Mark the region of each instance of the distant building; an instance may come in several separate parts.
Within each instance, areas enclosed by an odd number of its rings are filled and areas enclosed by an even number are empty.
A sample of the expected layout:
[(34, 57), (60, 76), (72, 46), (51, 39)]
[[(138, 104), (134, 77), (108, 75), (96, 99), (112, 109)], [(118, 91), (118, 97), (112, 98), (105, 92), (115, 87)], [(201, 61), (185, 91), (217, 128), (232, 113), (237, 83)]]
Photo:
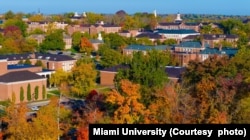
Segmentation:
[(200, 35), (200, 33), (195, 31), (196, 30), (188, 29), (174, 29), (176, 30), (168, 29), (159, 29), (155, 31), (155, 33), (159, 33), (157, 34), (164, 36), (164, 38), (169, 39), (174, 39), (178, 41), (178, 42), (182, 41), (182, 39), (188, 36), (193, 35)]
[[(115, 76), (118, 72), (120, 70), (128, 69), (130, 68), (129, 65), (117, 65), (112, 67), (111, 67), (100, 70), (100, 85), (110, 86), (114, 86), (114, 80)], [(183, 67), (167, 66), (165, 68), (165, 72), (168, 77), (170, 81), (168, 82), (172, 83), (176, 83), (181, 82), (181, 78), (182, 74), (185, 70), (187, 68)]]
[(126, 55), (131, 55), (135, 52), (141, 51), (141, 53), (142, 51), (144, 55), (145, 53), (146, 55), (147, 51), (154, 50), (167, 51), (167, 50), (171, 51), (173, 47), (172, 46), (162, 45), (153, 46), (139, 45), (131, 45), (127, 46), (127, 47), (123, 49), (123, 54)]

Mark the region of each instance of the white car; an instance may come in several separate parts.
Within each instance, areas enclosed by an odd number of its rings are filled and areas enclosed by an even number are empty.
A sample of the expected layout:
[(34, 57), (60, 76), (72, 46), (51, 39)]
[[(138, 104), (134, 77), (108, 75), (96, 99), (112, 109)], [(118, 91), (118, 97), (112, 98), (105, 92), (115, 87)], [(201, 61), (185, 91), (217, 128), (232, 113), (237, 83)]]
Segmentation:
[(34, 106), (30, 108), (32, 109), (30, 110), (34, 111), (38, 111), (40, 109), (36, 106)]

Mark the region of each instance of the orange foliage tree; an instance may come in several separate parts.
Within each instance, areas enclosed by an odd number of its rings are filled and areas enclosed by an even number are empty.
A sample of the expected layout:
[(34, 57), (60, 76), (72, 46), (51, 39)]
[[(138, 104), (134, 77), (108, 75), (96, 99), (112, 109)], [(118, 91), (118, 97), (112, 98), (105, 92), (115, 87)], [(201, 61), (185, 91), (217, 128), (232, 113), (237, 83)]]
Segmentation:
[(114, 123), (128, 123), (126, 124), (142, 123), (143, 121), (143, 116), (145, 112), (145, 106), (141, 103), (139, 101), (141, 98), (141, 96), (139, 92), (140, 87), (139, 84), (134, 84), (128, 80), (121, 80), (120, 85), (121, 83), (121, 91), (123, 92), (119, 93), (117, 90), (113, 90), (107, 93), (106, 99), (107, 103), (109, 103), (115, 107), (115, 109), (113, 119)]
[(173, 85), (167, 85), (162, 89), (158, 89), (158, 90), (155, 94), (155, 99), (149, 106), (147, 111), (147, 115), (145, 115), (145, 123), (181, 123), (182, 121), (183, 115), (179, 112), (178, 103), (179, 105), (178, 98), (179, 98), (178, 94), (175, 90)]
[(82, 36), (80, 47), (80, 52), (83, 52), (88, 54), (89, 55), (93, 49), (94, 49), (92, 43), (87, 39), (89, 38), (83, 37)]

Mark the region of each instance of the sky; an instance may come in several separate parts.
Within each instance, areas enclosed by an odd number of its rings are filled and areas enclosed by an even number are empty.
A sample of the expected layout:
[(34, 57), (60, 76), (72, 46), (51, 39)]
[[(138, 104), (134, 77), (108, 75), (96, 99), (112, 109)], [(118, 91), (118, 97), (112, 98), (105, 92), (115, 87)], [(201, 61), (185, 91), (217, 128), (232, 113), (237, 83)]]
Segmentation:
[(0, 14), (6, 13), (7, 11), (27, 13), (36, 13), (39, 11), (43, 14), (61, 14), (69, 12), (75, 12), (79, 13), (88, 12), (100, 13), (109, 14), (115, 14), (117, 11), (122, 10), (129, 14), (133, 14), (139, 12), (144, 12), (153, 13), (154, 9), (159, 14), (174, 14), (178, 13), (187, 14), (207, 14), (230, 15), (239, 15), (250, 16), (250, 0), (0, 0)]

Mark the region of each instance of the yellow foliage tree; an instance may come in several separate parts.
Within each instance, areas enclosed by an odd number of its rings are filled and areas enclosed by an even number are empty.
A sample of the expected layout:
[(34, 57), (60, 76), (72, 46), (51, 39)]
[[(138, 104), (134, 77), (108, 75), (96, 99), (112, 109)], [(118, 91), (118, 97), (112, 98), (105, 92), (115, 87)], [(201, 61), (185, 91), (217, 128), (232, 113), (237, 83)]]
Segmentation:
[(107, 102), (113, 104), (111, 105), (117, 106), (117, 108), (114, 112), (114, 123), (128, 123), (126, 124), (142, 123), (143, 121), (143, 117), (145, 110), (145, 106), (141, 103), (139, 101), (141, 97), (139, 91), (140, 87), (138, 84), (134, 84), (128, 80), (121, 80), (120, 85), (121, 83), (121, 91), (123, 92), (119, 93), (117, 90), (113, 90), (107, 93), (106, 100)]

